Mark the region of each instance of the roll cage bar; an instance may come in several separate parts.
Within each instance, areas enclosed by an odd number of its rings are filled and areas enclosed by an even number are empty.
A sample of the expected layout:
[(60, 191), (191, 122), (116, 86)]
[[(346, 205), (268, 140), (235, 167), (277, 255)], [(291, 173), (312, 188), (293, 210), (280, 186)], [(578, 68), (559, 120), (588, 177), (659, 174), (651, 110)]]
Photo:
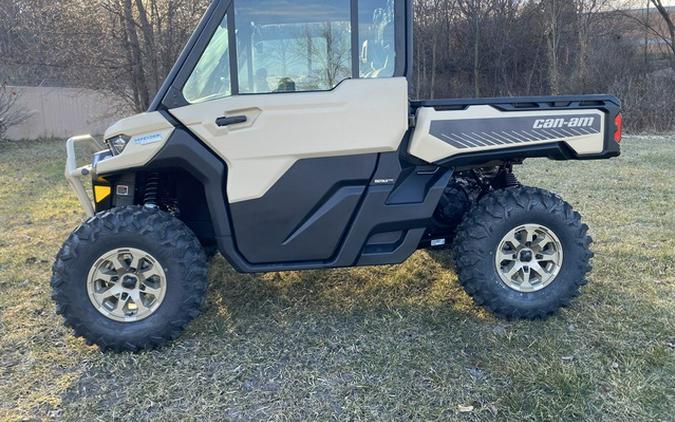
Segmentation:
[[(160, 111), (190, 105), (182, 94), (182, 89), (202, 55), (216, 30), (223, 20), (226, 14), (229, 34), (229, 52), (232, 95), (239, 95), (237, 55), (237, 45), (235, 37), (235, 26), (234, 5), (237, 0), (213, 0), (167, 77), (160, 88), (149, 108), (148, 112)], [(396, 50), (395, 77), (411, 77), (413, 63), (412, 55), (413, 49), (413, 19), (412, 0), (395, 0), (395, 34)], [(359, 78), (359, 57), (360, 53), (358, 12), (359, 0), (350, 0), (351, 17), (352, 59), (352, 78)]]

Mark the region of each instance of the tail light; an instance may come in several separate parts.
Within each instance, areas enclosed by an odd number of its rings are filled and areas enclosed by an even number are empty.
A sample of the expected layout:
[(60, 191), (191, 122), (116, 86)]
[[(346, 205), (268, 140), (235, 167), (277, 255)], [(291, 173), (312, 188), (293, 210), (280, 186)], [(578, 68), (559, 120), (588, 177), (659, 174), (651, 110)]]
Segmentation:
[(615, 128), (614, 139), (617, 143), (621, 143), (622, 137), (622, 128), (623, 122), (622, 115), (620, 112), (615, 118)]

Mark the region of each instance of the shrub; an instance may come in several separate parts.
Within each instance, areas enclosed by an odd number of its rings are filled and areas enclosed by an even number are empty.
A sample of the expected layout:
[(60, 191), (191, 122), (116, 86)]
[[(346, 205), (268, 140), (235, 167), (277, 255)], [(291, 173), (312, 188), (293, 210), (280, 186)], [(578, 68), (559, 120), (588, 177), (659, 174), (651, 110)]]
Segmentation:
[(645, 131), (658, 132), (668, 131), (675, 127), (675, 77), (673, 70), (664, 70), (642, 76), (634, 76), (626, 77), (613, 84), (610, 91), (618, 96), (622, 101), (626, 131), (633, 133)]

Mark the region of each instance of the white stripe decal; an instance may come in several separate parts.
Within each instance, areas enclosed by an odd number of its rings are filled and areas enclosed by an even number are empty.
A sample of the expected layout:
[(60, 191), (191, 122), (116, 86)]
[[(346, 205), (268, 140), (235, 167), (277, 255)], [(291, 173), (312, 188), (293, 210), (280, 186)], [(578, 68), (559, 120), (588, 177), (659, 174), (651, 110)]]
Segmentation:
[(530, 136), (522, 133), (523, 131), (512, 130), (511, 132), (512, 132), (519, 136), (522, 136), (523, 142), (535, 142), (539, 139), (536, 138), (534, 139), (530, 139)]
[(528, 131), (523, 131), (525, 130), (521, 131), (524, 135), (531, 138), (531, 139), (528, 140), (531, 142), (539, 142), (548, 140), (546, 137), (542, 138), (539, 134), (535, 133), (532, 133)]
[[(442, 136), (448, 140), (452, 143), (457, 144), (462, 148), (469, 148), (470, 146), (465, 143), (455, 139), (446, 134), (442, 134), (441, 136)], [(456, 146), (458, 145), (454, 145), (452, 146)]]
[(552, 132), (557, 135), (557, 136), (559, 139), (563, 139), (567, 137), (566, 136), (564, 133), (562, 133), (556, 129), (552, 129)]
[(504, 141), (502, 140), (498, 140), (500, 139), (495, 136), (491, 135), (486, 132), (481, 132), (481, 134), (490, 139), (497, 145), (503, 145), (504, 143)]
[(473, 142), (481, 146), (489, 146), (489, 145), (476, 139), (468, 134), (463, 132), (462, 135), (466, 136), (468, 138)]
[[(521, 133), (519, 134), (525, 137), (523, 138), (525, 141), (526, 142), (535, 142), (539, 140), (538, 137), (534, 137), (533, 139), (530, 139), (531, 137), (532, 136), (528, 134), (524, 131), (518, 131)], [(517, 131), (513, 131), (517, 133), (519, 132)]]
[[(559, 135), (555, 134), (551, 129), (546, 129), (544, 130), (543, 130), (549, 138), (549, 140), (555, 139), (559, 139)], [(553, 132), (552, 134), (550, 133)]]
[[(533, 132), (527, 131), (527, 133), (532, 134), (534, 134), (537, 141), (546, 141), (550, 140), (550, 136), (544, 133), (542, 134), (537, 132)], [(542, 135), (546, 135), (543, 137), (542, 139)]]
[(492, 141), (474, 132), (471, 132), (471, 135), (476, 138), (480, 140), (485, 143), (486, 143), (490, 146), (495, 146), (495, 143)]
[(517, 142), (509, 138), (502, 133), (492, 132), (494, 135), (504, 140), (503, 142), (506, 143), (510, 144), (517, 143)]
[(466, 144), (469, 148), (479, 147), (481, 145), (479, 145), (475, 142), (465, 137), (461, 136), (458, 134), (456, 134), (452, 135), (459, 139), (461, 139), (462, 143)]
[[(520, 144), (524, 143), (522, 142), (528, 142), (524, 139), (520, 138), (521, 137), (511, 135), (509, 132), (504, 131), (504, 135), (509, 136), (514, 139)], [(510, 131), (513, 132), (515, 131)]]
[(561, 127), (560, 131), (566, 134), (566, 136), (571, 136), (573, 137), (578, 135), (573, 134), (573, 133), (566, 129), (562, 129)]

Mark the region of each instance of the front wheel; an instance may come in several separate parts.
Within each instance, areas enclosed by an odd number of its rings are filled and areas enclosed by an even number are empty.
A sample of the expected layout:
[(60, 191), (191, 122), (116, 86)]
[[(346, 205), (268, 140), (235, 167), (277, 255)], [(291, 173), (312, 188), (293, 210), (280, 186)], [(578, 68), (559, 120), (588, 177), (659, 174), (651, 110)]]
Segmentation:
[(56, 259), (51, 283), (58, 313), (64, 317), (66, 325), (74, 329), (76, 335), (85, 338), (88, 344), (97, 344), (102, 350), (131, 351), (158, 347), (177, 337), (187, 324), (198, 315), (207, 287), (207, 259), (197, 238), (181, 221), (162, 211), (136, 206), (115, 209), (101, 213), (85, 222), (67, 239)]
[(581, 216), (557, 195), (544, 190), (528, 187), (519, 187), (497, 191), (482, 198), (468, 214), (459, 228), (454, 247), (455, 261), (460, 281), (469, 295), (479, 304), (495, 314), (509, 318), (519, 318), (532, 319), (546, 317), (569, 303), (571, 299), (579, 294), (579, 288), (586, 283), (585, 277), (590, 268), (591, 253), (589, 247), (592, 240), (587, 233), (588, 227), (581, 222)]

